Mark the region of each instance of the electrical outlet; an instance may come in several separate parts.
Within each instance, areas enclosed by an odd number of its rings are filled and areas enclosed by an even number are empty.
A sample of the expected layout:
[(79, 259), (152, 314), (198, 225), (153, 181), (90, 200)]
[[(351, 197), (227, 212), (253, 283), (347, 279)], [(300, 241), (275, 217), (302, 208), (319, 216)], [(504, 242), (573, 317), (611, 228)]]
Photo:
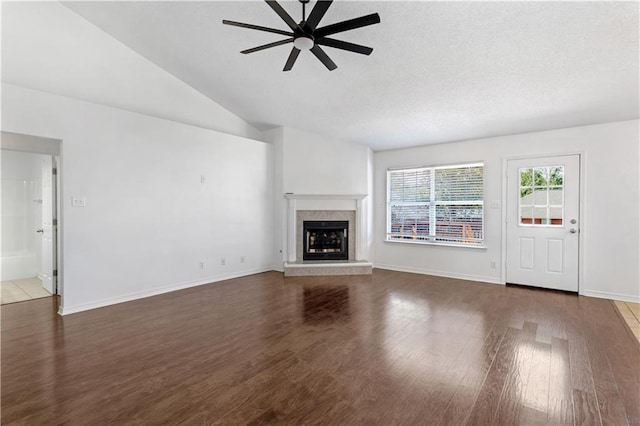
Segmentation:
[(225, 258), (221, 258), (220, 260), (220, 264), (221, 266), (225, 266), (226, 264), (226, 260)]
[(204, 269), (204, 263), (205, 262), (201, 261), (199, 263), (199, 269), (202, 269), (200, 270)]
[(491, 260), (493, 261), (490, 261), (490, 268), (492, 269), (496, 269), (497, 267), (497, 262), (495, 260)]
[(245, 256), (241, 256), (240, 259), (240, 263), (245, 263)]
[(85, 207), (86, 205), (86, 198), (84, 197), (72, 197), (72, 207)]

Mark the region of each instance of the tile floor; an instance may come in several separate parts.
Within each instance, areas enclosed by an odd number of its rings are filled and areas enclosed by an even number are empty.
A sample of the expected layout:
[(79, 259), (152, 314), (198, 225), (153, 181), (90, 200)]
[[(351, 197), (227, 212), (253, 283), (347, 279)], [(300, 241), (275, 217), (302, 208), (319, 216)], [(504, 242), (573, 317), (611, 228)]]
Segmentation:
[(40, 279), (36, 277), (18, 280), (4, 281), (0, 282), (0, 304), (4, 305), (5, 304), (52, 296), (49, 292), (42, 287), (42, 283)]
[(614, 301), (615, 304), (631, 330), (640, 342), (640, 303), (626, 302), (618, 301)]

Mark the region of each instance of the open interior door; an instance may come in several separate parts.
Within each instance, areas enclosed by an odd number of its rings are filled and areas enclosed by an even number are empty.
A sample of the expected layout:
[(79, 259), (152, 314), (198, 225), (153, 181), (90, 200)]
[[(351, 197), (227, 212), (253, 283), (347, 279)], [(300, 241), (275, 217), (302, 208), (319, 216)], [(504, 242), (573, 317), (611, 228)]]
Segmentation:
[(41, 270), (43, 287), (52, 294), (56, 294), (56, 281), (57, 277), (56, 262), (56, 244), (57, 220), (55, 216), (56, 210), (55, 194), (56, 186), (55, 165), (53, 157), (49, 156), (42, 160), (42, 255), (41, 257), (42, 261)]

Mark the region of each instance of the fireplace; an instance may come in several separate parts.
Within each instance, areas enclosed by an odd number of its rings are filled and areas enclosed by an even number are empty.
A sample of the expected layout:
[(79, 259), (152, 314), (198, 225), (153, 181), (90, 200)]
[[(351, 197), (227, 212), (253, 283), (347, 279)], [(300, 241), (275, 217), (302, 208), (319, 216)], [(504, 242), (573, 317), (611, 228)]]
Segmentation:
[[(286, 259), (284, 266), (284, 276), (349, 275), (371, 275), (373, 265), (365, 259), (368, 253), (366, 208), (362, 204), (367, 195), (357, 194), (302, 194), (284, 193), (287, 200)], [(336, 238), (329, 238), (329, 243), (315, 248), (318, 228), (308, 227), (308, 222), (318, 222), (326, 227), (329, 223), (336, 231)], [(315, 231), (313, 243), (311, 245), (311, 235)], [(315, 251), (309, 253), (308, 246)]]
[(349, 221), (303, 221), (303, 260), (348, 260), (349, 256), (348, 243)]

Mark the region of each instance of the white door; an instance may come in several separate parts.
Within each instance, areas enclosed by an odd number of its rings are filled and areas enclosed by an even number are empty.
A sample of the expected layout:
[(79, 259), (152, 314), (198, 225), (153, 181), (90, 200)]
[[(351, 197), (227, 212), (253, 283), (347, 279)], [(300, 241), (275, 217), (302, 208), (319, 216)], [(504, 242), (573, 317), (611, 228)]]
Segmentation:
[(519, 284), (574, 292), (578, 292), (579, 237), (579, 185), (580, 155), (568, 155), (564, 156), (509, 160), (507, 166), (507, 246), (506, 279), (507, 283)]
[(42, 261), (41, 269), (42, 277), (42, 283), (44, 288), (51, 293), (55, 294), (56, 283), (55, 260), (55, 245), (56, 239), (55, 212), (55, 177), (53, 173), (54, 166), (52, 157), (46, 157), (42, 162)]

